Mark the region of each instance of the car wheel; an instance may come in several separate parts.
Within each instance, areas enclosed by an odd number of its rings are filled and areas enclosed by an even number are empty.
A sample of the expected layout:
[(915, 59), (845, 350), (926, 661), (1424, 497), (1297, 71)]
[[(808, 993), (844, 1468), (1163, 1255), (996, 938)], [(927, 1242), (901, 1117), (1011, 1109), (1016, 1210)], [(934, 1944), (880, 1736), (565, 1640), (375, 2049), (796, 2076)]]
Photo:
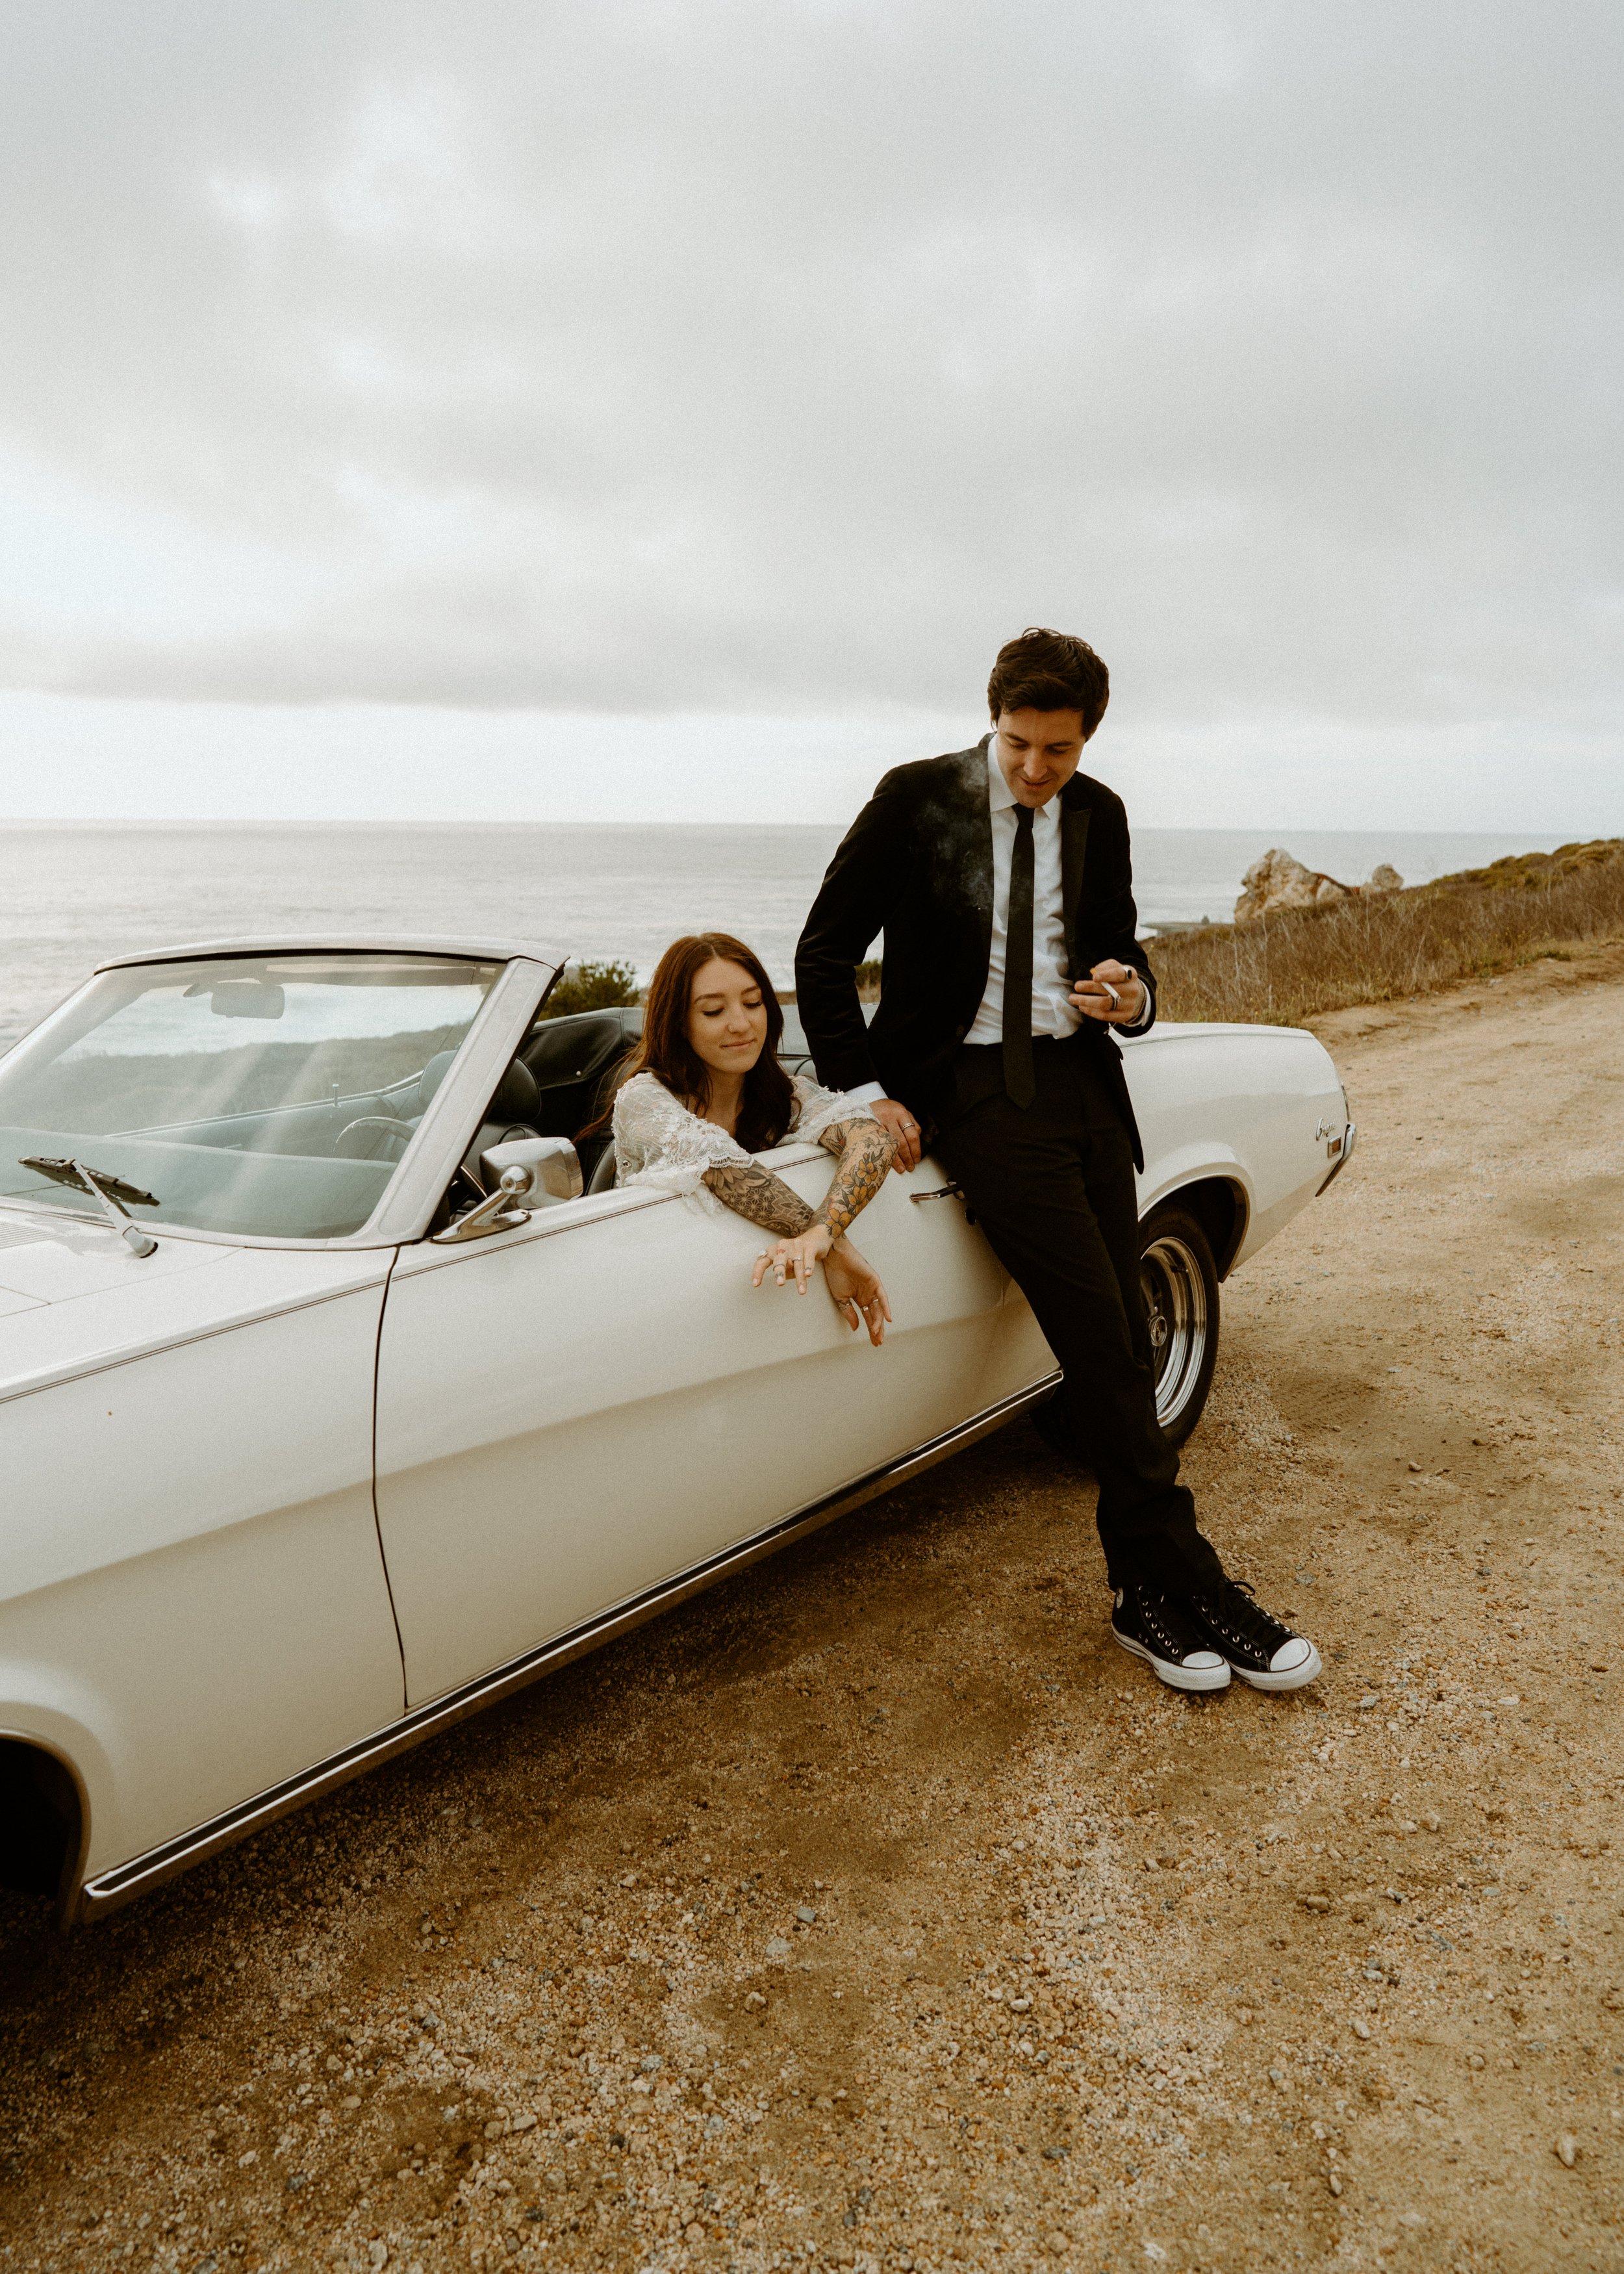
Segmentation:
[(1207, 1235), (1193, 1215), (1173, 1201), (1156, 1208), (1141, 1225), (1141, 1279), (1156, 1370), (1158, 1418), (1166, 1436), (1175, 1445), (1182, 1444), (1193, 1430), (1205, 1406), (1214, 1374), (1219, 1339), (1220, 1302), (1216, 1268)]

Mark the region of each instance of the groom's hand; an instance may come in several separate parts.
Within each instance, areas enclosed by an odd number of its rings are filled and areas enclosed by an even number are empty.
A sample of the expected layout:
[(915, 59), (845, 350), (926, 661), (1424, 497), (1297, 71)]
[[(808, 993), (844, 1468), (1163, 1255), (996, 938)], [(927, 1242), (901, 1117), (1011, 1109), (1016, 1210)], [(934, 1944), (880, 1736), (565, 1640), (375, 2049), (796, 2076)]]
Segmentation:
[(921, 1135), (918, 1124), (912, 1111), (899, 1102), (887, 1097), (867, 1103), (864, 1111), (883, 1126), (892, 1139), (895, 1148), (893, 1165), (895, 1172), (900, 1175), (917, 1166), (921, 1156)]
[(1071, 993), (1072, 1006), (1085, 1016), (1100, 1023), (1133, 1024), (1144, 1014), (1149, 993), (1139, 972), (1116, 960), (1108, 960), (1094, 967), (1089, 979), (1078, 983)]

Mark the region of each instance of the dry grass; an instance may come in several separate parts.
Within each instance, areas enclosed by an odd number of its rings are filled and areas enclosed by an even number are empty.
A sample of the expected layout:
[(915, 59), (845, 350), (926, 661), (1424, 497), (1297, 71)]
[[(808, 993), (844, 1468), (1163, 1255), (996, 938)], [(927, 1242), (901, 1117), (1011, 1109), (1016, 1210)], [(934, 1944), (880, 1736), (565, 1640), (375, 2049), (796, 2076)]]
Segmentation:
[(1170, 1020), (1297, 1024), (1318, 1013), (1425, 993), (1568, 949), (1624, 937), (1624, 840), (1566, 847), (1554, 855), (1528, 855), (1395, 894), (1353, 900), (1325, 908), (1285, 911), (1258, 922), (1170, 937), (1154, 944), (1161, 1014)]

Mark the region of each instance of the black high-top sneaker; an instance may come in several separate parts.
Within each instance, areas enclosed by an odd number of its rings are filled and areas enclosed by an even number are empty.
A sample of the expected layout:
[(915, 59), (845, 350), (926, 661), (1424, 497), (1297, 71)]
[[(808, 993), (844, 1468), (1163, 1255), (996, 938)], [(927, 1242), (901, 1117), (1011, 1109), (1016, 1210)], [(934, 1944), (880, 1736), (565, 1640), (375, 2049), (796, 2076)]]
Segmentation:
[(1214, 1691), (1229, 1686), (1231, 1667), (1178, 1604), (1149, 1587), (1136, 1584), (1116, 1591), (1111, 1624), (1113, 1635), (1121, 1646), (1150, 1665), (1161, 1682), (1183, 1691)]
[(1249, 1586), (1225, 1576), (1214, 1587), (1179, 1599), (1180, 1606), (1207, 1643), (1221, 1651), (1236, 1674), (1253, 1687), (1265, 1691), (1286, 1691), (1307, 1684), (1323, 1670), (1320, 1653), (1310, 1639), (1289, 1629), (1261, 1608)]

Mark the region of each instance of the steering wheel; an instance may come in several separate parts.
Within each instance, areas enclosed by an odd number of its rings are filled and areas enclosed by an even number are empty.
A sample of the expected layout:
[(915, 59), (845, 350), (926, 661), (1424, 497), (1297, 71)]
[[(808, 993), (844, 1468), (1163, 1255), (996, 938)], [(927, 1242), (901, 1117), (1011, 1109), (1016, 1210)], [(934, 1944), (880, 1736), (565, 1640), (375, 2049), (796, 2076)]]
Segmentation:
[(398, 1142), (400, 1149), (391, 1156), (397, 1162), (417, 1131), (412, 1125), (394, 1116), (361, 1116), (342, 1128), (334, 1143), (335, 1156), (356, 1159), (378, 1159), (389, 1157), (380, 1149), (389, 1142)]

